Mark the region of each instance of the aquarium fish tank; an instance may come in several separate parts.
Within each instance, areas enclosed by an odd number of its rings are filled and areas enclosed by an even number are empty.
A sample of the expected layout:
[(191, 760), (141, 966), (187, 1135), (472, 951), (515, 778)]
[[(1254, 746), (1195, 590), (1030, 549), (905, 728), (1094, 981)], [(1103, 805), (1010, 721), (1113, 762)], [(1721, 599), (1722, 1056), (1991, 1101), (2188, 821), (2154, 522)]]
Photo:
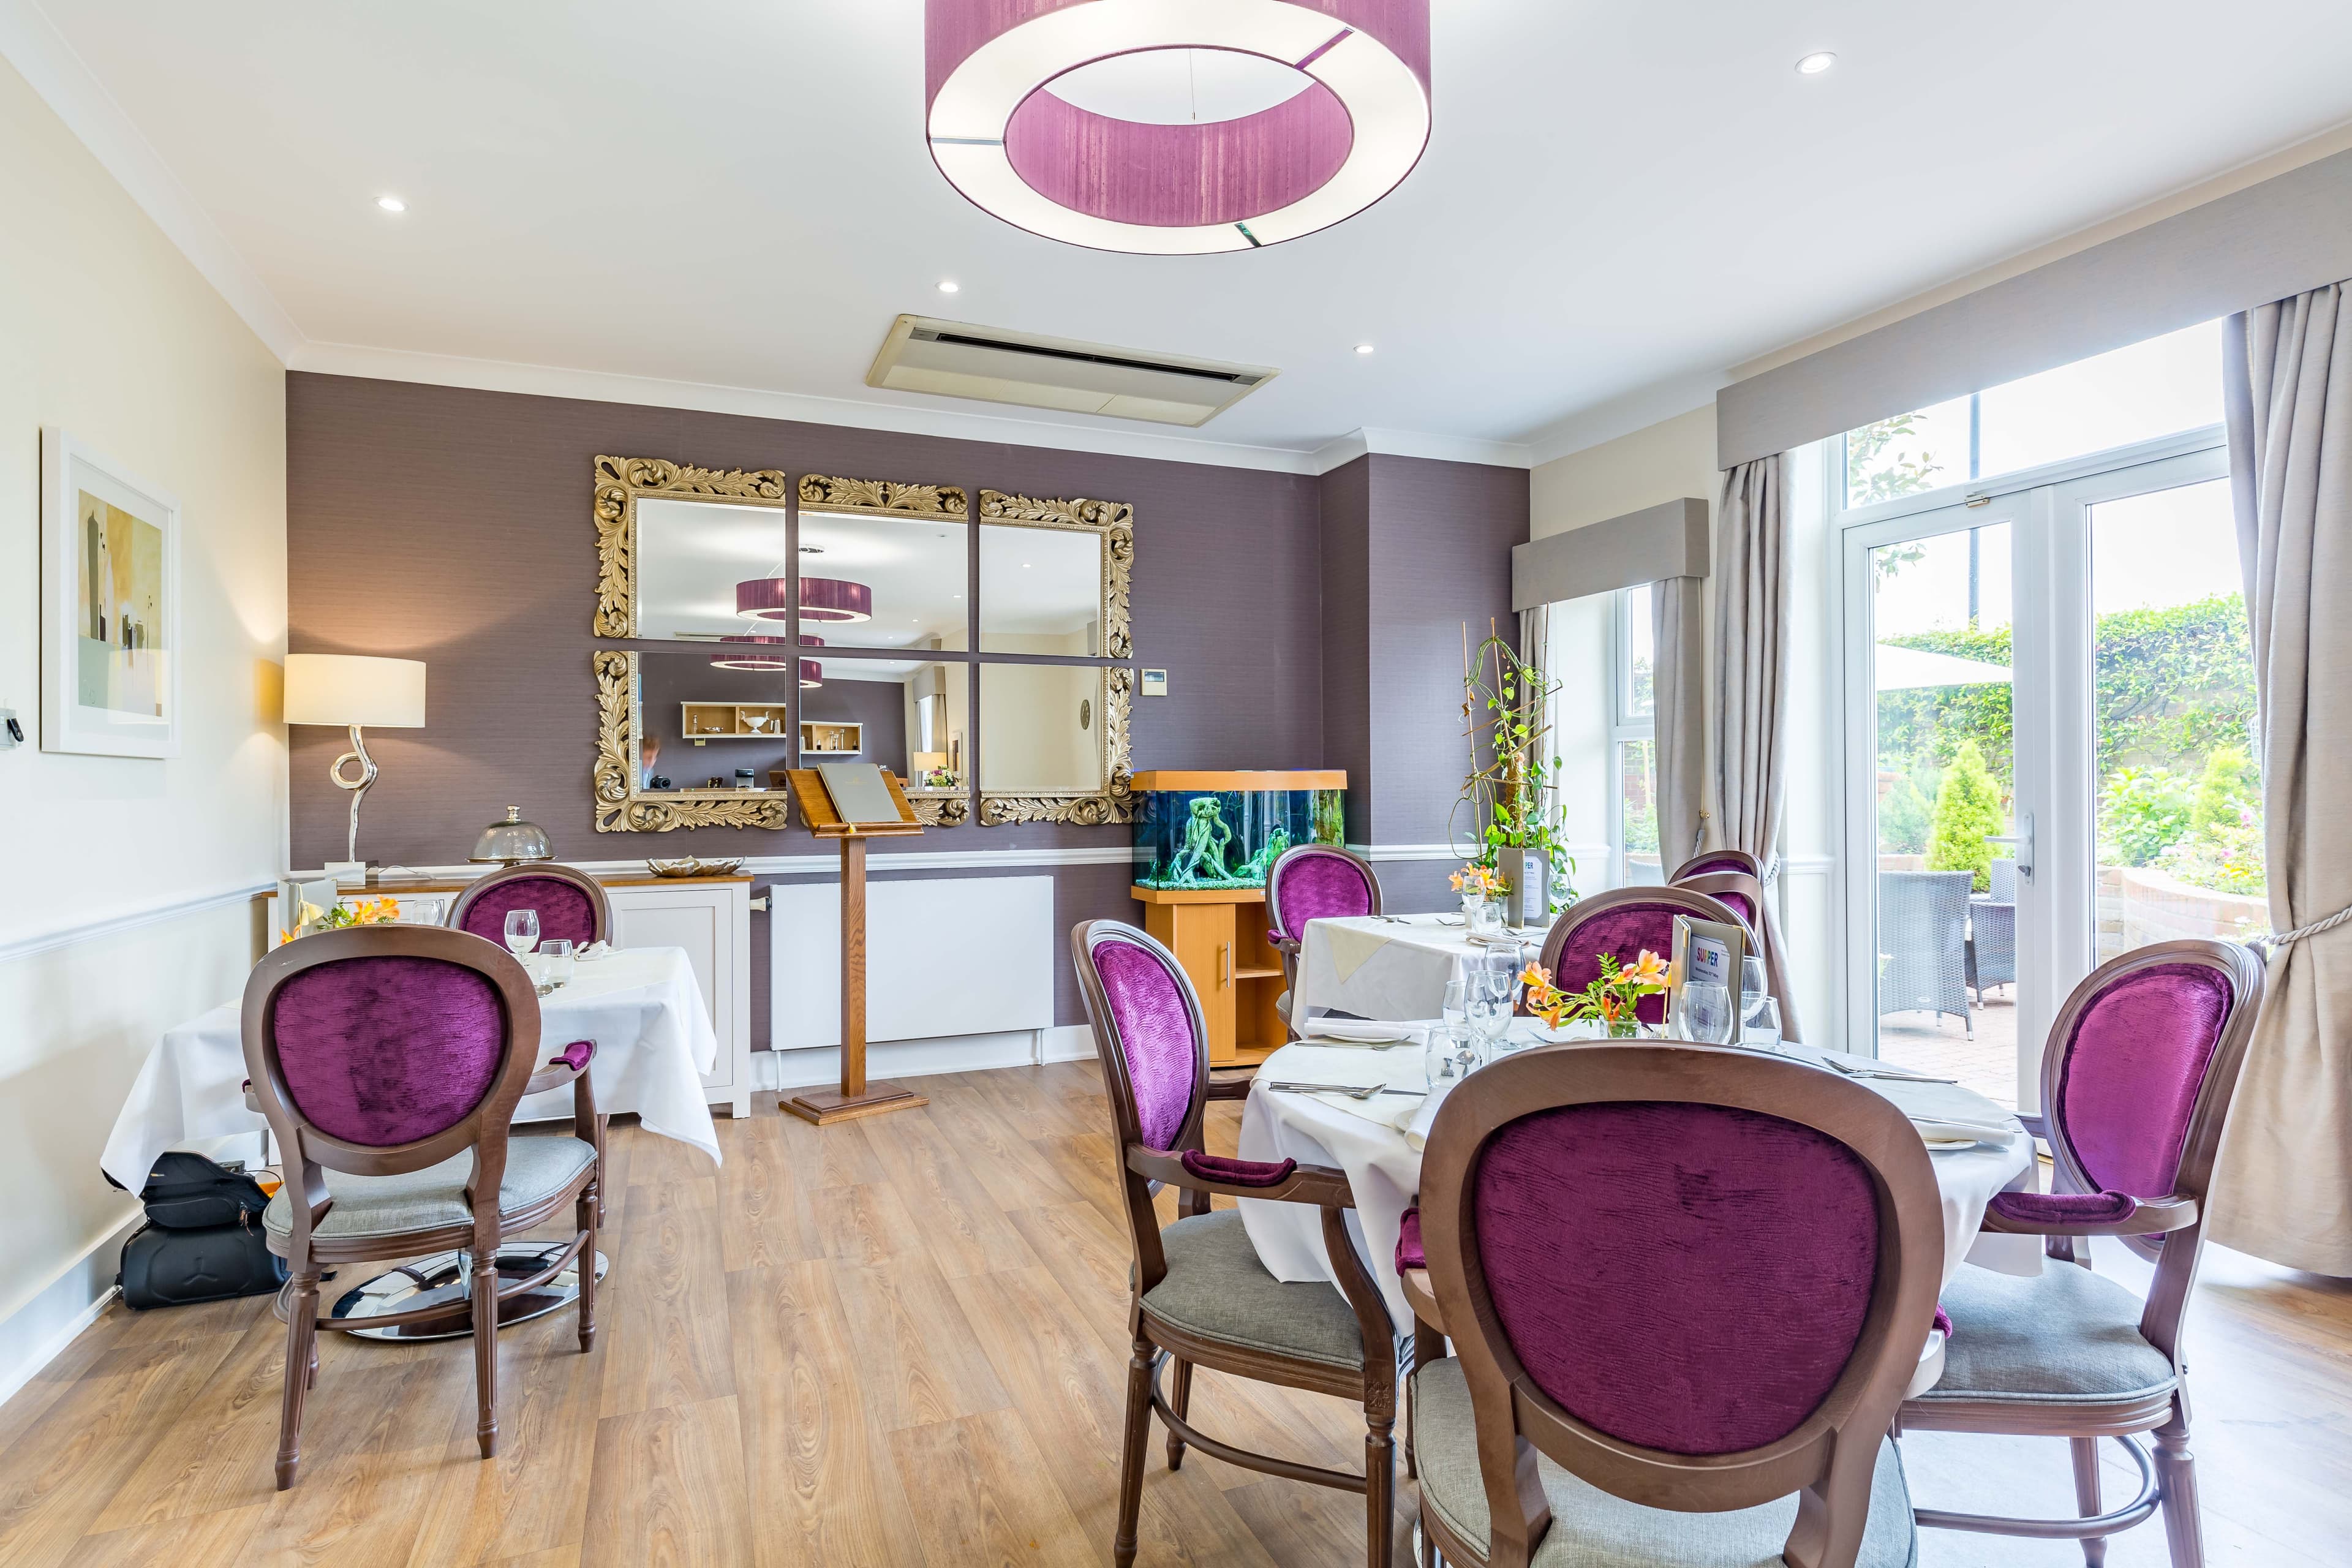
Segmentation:
[(1158, 889), (1234, 889), (1263, 887), (1273, 861), (1291, 847), (1311, 843), (1339, 845), (1344, 838), (1344, 772), (1334, 770), (1244, 772), (1193, 772), (1161, 770), (1134, 773), (1131, 786), (1140, 804), (1132, 821), (1136, 886)]

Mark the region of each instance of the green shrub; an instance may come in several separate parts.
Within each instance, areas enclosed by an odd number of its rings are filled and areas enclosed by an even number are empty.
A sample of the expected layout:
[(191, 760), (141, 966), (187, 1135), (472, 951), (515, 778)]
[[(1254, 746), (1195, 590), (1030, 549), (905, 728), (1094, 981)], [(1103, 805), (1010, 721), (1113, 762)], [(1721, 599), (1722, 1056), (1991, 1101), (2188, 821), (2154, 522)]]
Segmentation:
[(1955, 747), (1951, 763), (1945, 772), (1936, 798), (1926, 868), (1935, 870), (1968, 869), (1973, 873), (1972, 888), (1980, 891), (1990, 889), (1990, 836), (2002, 831), (2006, 819), (2000, 798), (1980, 751), (1972, 740), (1963, 740)]
[(2198, 780), (2187, 823), (2189, 834), (2205, 834), (2223, 826), (2236, 826), (2246, 810), (2260, 811), (2260, 794), (2252, 763), (2246, 750), (2237, 745), (2221, 745), (2210, 752)]
[(2133, 867), (2151, 866), (2190, 832), (2191, 800), (2188, 784), (2165, 768), (2126, 768), (2113, 773), (2102, 796), (2097, 829), (2101, 862)]
[(2242, 807), (2237, 816), (2210, 821), (2168, 853), (2162, 868), (2184, 882), (2217, 891), (2242, 895), (2261, 895), (2266, 889), (2263, 834), (2259, 814), (2251, 807)]
[(1928, 796), (1909, 773), (1900, 775), (1880, 798), (1878, 813), (1878, 843), (1882, 853), (1919, 854), (1927, 850), (1931, 830), (1931, 808)]

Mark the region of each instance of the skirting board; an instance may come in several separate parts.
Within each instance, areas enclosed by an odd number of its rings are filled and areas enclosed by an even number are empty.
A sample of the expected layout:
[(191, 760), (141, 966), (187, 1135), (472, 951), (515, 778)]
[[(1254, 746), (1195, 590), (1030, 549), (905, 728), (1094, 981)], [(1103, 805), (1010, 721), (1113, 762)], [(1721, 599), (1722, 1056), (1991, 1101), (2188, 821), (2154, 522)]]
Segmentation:
[[(869, 1077), (895, 1079), (1095, 1058), (1096, 1047), (1090, 1026), (1056, 1026), (1036, 1031), (1019, 1031), (870, 1044), (866, 1052)], [(755, 1053), (751, 1056), (753, 1086), (758, 1089), (781, 1090), (832, 1084), (839, 1079), (839, 1051), (834, 1047)]]
[(5, 1403), (30, 1383), (100, 1316), (115, 1294), (121, 1248), (144, 1217), (135, 1213), (116, 1228), (100, 1237), (58, 1275), (47, 1287), (28, 1300), (0, 1326), (0, 1403)]

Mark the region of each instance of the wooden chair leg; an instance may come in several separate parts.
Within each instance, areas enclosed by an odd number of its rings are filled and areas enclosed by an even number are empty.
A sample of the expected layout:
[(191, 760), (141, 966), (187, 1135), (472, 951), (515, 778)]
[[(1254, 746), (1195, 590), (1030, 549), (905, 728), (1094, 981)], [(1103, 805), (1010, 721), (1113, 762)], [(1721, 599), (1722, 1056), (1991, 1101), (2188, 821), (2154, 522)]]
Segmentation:
[(283, 1384), (280, 1440), (276, 1463), (276, 1484), (278, 1490), (289, 1489), (298, 1477), (300, 1452), (299, 1440), (306, 1394), (310, 1384), (316, 1315), (319, 1295), (319, 1276), (315, 1271), (294, 1275), (288, 1315), (288, 1336)]
[[(2102, 1511), (2100, 1476), (2099, 1439), (2092, 1437), (2069, 1438), (2079, 1515), (2084, 1518), (2095, 1517)], [(2081, 1542), (2087, 1568), (2104, 1568), (2107, 1543), (2106, 1537), (2088, 1537)]]
[(496, 1248), (477, 1249), (471, 1272), (473, 1335), (478, 1388), (478, 1443), (482, 1458), (494, 1458), (498, 1447), (497, 1381), (498, 1270)]
[(1151, 1365), (1153, 1348), (1148, 1341), (1139, 1338), (1134, 1343), (1130, 1364), (1122, 1449), (1117, 1525), (1114, 1544), (1114, 1568), (1131, 1568), (1137, 1551), (1137, 1525), (1151, 1409)]
[(586, 1235), (577, 1263), (579, 1286), (578, 1312), (578, 1339), (582, 1354), (591, 1352), (597, 1328), (595, 1318), (596, 1268), (601, 1207), (601, 1180), (590, 1184), (582, 1193), (575, 1207), (575, 1226)]
[(1368, 1541), (1366, 1557), (1370, 1568), (1391, 1568), (1394, 1525), (1394, 1481), (1392, 1419), (1368, 1416), (1365, 1458)]
[(2157, 1432), (2155, 1461), (2160, 1490), (2162, 1514), (2173, 1568), (2202, 1568), (2205, 1563), (2198, 1494), (2185, 1420), (2177, 1415), (2173, 1423)]
[[(1179, 1358), (1172, 1358), (1173, 1373), (1169, 1399), (1171, 1407), (1180, 1418), (1189, 1418), (1189, 1395), (1194, 1369), (1191, 1362)], [(1171, 1428), (1168, 1437), (1168, 1467), (1172, 1471), (1180, 1469), (1186, 1446), (1182, 1439)]]

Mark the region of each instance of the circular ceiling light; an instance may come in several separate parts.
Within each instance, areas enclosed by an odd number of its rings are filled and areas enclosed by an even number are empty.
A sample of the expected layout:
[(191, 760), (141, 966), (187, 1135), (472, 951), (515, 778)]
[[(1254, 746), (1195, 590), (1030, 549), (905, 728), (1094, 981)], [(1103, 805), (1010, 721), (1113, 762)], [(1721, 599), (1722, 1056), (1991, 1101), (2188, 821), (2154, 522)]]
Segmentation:
[[(791, 658), (748, 649), (740, 652), (728, 652), (709, 661), (712, 668), (753, 671), (779, 671), (793, 668), (794, 661)], [(803, 689), (822, 686), (821, 667), (815, 660), (798, 659), (798, 682)], [(737, 634), (721, 637), (720, 641), (734, 645), (784, 646), (785, 638), (759, 635)], [(822, 638), (803, 633), (798, 639), (801, 646), (824, 647)]]
[(927, 139), (940, 172), (974, 204), (1024, 230), (1078, 246), (1135, 254), (1202, 254), (1270, 246), (1330, 226), (1370, 206), (1403, 181), (1426, 148), (1430, 129), (1428, 0), (1080, 0), (1004, 5), (996, 0), (927, 0)]
[[(835, 622), (865, 621), (872, 617), (872, 593), (866, 584), (845, 580), (818, 577), (799, 578), (798, 605), (803, 619)], [(778, 576), (742, 580), (736, 584), (737, 613), (744, 618), (761, 621), (782, 621), (788, 618), (793, 579)]]
[(404, 213), (406, 209), (406, 203), (397, 195), (384, 195), (376, 198), (376, 205), (383, 211), (393, 214)]
[(942, 280), (937, 286), (938, 291), (943, 294), (954, 294), (960, 292), (961, 285), (953, 280)]
[(1828, 71), (1834, 64), (1837, 58), (1833, 52), (1818, 51), (1802, 57), (1796, 64), (1795, 68), (1800, 74), (1813, 75)]

